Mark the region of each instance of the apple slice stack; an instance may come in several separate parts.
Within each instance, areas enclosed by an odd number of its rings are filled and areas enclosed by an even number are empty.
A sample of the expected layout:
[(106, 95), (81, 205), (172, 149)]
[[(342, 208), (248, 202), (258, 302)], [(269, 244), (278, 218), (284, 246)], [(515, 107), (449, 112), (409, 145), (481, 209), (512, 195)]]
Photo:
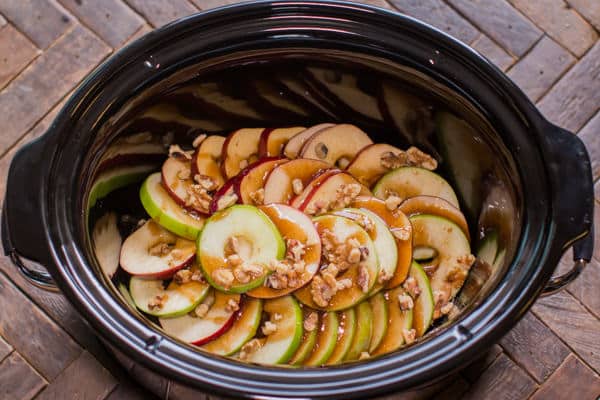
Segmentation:
[(374, 144), (365, 132), (350, 124), (323, 124), (311, 127), (257, 128), (238, 129), (226, 137), (201, 135), (189, 151), (174, 144), (160, 172), (149, 175), (140, 190), (140, 200), (151, 218), (124, 240), (120, 252), (120, 267), (130, 275), (128, 293), (137, 309), (157, 318), (165, 333), (213, 353), (256, 363), (319, 366), (357, 360), (394, 351), (424, 335), (434, 321), (457, 310), (452, 301), (464, 283), (474, 258), (471, 254), (468, 227), (452, 187), (434, 171), (437, 161), (414, 147), (404, 151), (388, 144)]

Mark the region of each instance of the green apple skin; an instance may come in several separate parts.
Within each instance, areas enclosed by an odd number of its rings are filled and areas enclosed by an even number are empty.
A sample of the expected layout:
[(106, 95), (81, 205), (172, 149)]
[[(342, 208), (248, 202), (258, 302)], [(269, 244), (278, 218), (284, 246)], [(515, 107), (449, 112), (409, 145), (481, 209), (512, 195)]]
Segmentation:
[(368, 351), (371, 340), (373, 328), (373, 312), (369, 301), (365, 301), (355, 306), (357, 323), (356, 321), (357, 328), (349, 350), (344, 359), (344, 361), (352, 361), (357, 360), (362, 352)]

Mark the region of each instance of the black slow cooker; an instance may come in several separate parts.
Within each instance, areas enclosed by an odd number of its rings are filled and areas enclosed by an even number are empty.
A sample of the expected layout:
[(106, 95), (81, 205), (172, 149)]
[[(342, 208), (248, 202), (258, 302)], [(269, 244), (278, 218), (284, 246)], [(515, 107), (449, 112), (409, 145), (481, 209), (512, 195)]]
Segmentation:
[[(468, 47), (432, 27), (411, 18), (379, 8), (343, 2), (307, 1), (274, 1), (235, 5), (192, 15), (151, 32), (109, 58), (78, 87), (43, 137), (23, 147), (15, 156), (10, 167), (2, 224), (2, 241), (6, 253), (30, 280), (44, 287), (56, 284), (133, 376), (159, 395), (180, 398), (200, 391), (232, 396), (259, 398), (356, 398), (409, 389), (436, 381), (467, 365), (513, 327), (540, 295), (557, 290), (576, 277), (592, 254), (593, 185), (589, 158), (581, 141), (574, 135), (548, 122), (527, 98), (501, 71)], [(439, 153), (443, 168), (446, 157), (467, 161), (444, 166), (450, 176), (471, 175), (459, 186), (475, 239), (496, 223), (507, 255), (505, 263), (464, 302), (460, 317), (438, 326), (416, 345), (376, 359), (319, 369), (288, 369), (244, 364), (200, 352), (161, 333), (160, 328), (129, 310), (108, 279), (101, 274), (90, 244), (90, 193), (105, 151), (121, 137), (138, 131), (169, 132), (185, 142), (201, 130), (223, 131), (248, 126), (307, 125), (326, 121), (353, 122), (380, 140), (402, 146), (414, 144)], [(282, 112), (257, 103), (259, 117), (238, 112), (234, 105), (242, 101), (253, 102), (256, 80), (272, 84), (282, 74), (290, 78), (312, 64), (351, 74), (376, 99), (379, 82), (402, 88), (458, 115), (475, 129), (457, 142), (471, 144), (441, 149), (436, 139), (402, 135), (389, 117), (379, 120), (334, 103), (324, 115), (317, 99), (307, 113)], [(239, 100), (216, 111), (187, 89), (209, 76), (230, 96)], [(566, 276), (550, 279), (562, 253), (573, 245), (575, 266)], [(165, 102), (174, 106), (176, 116), (148, 115), (148, 109)], [(286, 98), (287, 103), (301, 102), (302, 92)], [(199, 122), (191, 127), (181, 120)], [(384, 104), (392, 115), (395, 107)]]

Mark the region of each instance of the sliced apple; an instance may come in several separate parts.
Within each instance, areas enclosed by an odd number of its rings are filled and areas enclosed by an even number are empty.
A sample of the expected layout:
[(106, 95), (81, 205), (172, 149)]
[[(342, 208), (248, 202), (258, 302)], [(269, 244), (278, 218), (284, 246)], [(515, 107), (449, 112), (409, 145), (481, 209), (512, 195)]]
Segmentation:
[(327, 128), (333, 127), (335, 124), (327, 123), (322, 123), (324, 124), (319, 124), (306, 129), (298, 133), (289, 139), (285, 146), (283, 150), (283, 155), (289, 159), (293, 159), (297, 158), (303, 146), (312, 136), (321, 131)]
[(171, 196), (175, 202), (184, 208), (192, 210), (202, 215), (208, 214), (209, 210), (208, 206), (204, 207), (187, 201), (192, 191), (191, 187), (195, 184), (191, 172), (191, 162), (186, 159), (182, 159), (172, 156), (163, 163), (161, 175), (163, 186)]
[(387, 303), (389, 312), (388, 317), (388, 331), (379, 345), (371, 355), (378, 355), (390, 353), (398, 349), (404, 345), (405, 341), (403, 332), (411, 329), (413, 321), (413, 309), (402, 311), (398, 297), (406, 293), (403, 288), (399, 287), (383, 293)]
[(260, 198), (253, 198), (259, 190), (264, 188), (265, 182), (268, 176), (273, 169), (287, 162), (287, 159), (277, 158), (262, 158), (257, 161), (246, 168), (239, 173), (240, 179), (236, 181), (237, 183), (234, 188), (242, 204), (250, 204), (259, 205), (264, 202), (264, 193), (262, 202)]
[(221, 163), (222, 150), (225, 139), (224, 137), (216, 135), (207, 136), (197, 148), (192, 157), (191, 168), (191, 173), (192, 177), (198, 174), (207, 176), (213, 179), (219, 188), (224, 184), (225, 180), (222, 174), (220, 165)]
[(422, 195), (409, 198), (403, 201), (399, 208), (403, 213), (409, 217), (419, 214), (426, 214), (437, 215), (441, 217), (449, 219), (460, 227), (469, 239), (469, 228), (465, 217), (460, 210), (442, 198)]
[(394, 276), (397, 265), (398, 255), (398, 251), (395, 239), (384, 220), (375, 213), (367, 209), (350, 208), (346, 208), (335, 212), (332, 214), (348, 218), (359, 224), (369, 235), (374, 244), (379, 264), (379, 277), (370, 294), (375, 293), (384, 288), (384, 283)]
[(298, 180), (302, 185), (302, 190), (312, 179), (314, 175), (323, 170), (330, 168), (329, 164), (317, 160), (303, 159), (295, 159), (278, 166), (271, 171), (267, 177), (264, 187), (264, 204), (277, 203), (288, 204), (297, 193), (294, 192), (293, 181)]
[(149, 220), (126, 239), (123, 244), (120, 255), (120, 265), (125, 271), (134, 276), (153, 278), (166, 278), (188, 265), (194, 260), (196, 249), (194, 242), (179, 237), (165, 229), (152, 220)]
[(205, 299), (206, 305), (213, 303), (209, 307), (208, 311), (202, 318), (193, 316), (187, 314), (174, 318), (159, 318), (159, 322), (164, 331), (168, 334), (184, 342), (199, 346), (207, 343), (217, 338), (226, 332), (231, 328), (236, 317), (236, 310), (230, 306), (232, 302), (239, 304), (240, 300), (240, 294), (228, 294), (220, 292), (216, 290), (211, 290)]
[(215, 193), (212, 199), (209, 208), (210, 215), (226, 207), (230, 203), (236, 204), (240, 204), (241, 202), (237, 193), (236, 192), (236, 187), (240, 179), (240, 176), (234, 176), (225, 182)]
[(304, 252), (300, 260), (304, 267), (304, 271), (298, 277), (296, 286), (278, 289), (274, 289), (267, 286), (262, 286), (249, 291), (247, 294), (254, 297), (263, 298), (270, 298), (279, 297), (290, 293), (307, 284), (317, 272), (321, 257), (321, 241), (319, 235), (310, 218), (305, 214), (289, 206), (280, 204), (272, 204), (259, 207), (261, 211), (265, 213), (274, 224), (282, 236), (287, 240), (295, 240), (302, 244), (304, 248)]
[(318, 210), (320, 205), (325, 205), (324, 211), (343, 207), (348, 204), (337, 205), (340, 199), (340, 195), (339, 191), (342, 187), (355, 184), (360, 186), (360, 190), (359, 195), (366, 196), (371, 194), (368, 188), (361, 184), (354, 178), (350, 175), (342, 172), (343, 173), (334, 174), (323, 180), (321, 184), (315, 187), (305, 200), (299, 207), (303, 211), (309, 214), (314, 215)]
[(437, 251), (437, 256), (435, 262), (437, 266), (430, 279), (431, 288), (434, 293), (438, 292), (441, 297), (439, 304), (436, 304), (436, 317), (440, 316), (439, 309), (452, 300), (463, 284), (467, 276), (474, 258), (471, 254), (469, 242), (460, 227), (447, 219), (431, 215), (418, 215), (410, 218), (413, 229), (413, 246), (429, 247)]
[(477, 253), (477, 258), (481, 261), (485, 262), (491, 266), (493, 265), (497, 255), (498, 251), (498, 234), (494, 231), (490, 231), (484, 238), (479, 246)]
[(117, 284), (117, 289), (121, 295), (126, 304), (130, 307), (132, 311), (137, 311), (137, 308), (131, 296), (127, 287), (123, 282), (119, 282), (118, 286)]
[(118, 189), (143, 180), (147, 175), (156, 169), (156, 165), (137, 165), (135, 166), (123, 166), (100, 173), (94, 180), (88, 199), (88, 208), (93, 207), (99, 199), (106, 197), (110, 193)]
[(341, 363), (350, 350), (357, 328), (356, 313), (354, 307), (343, 311), (338, 312), (339, 326), (337, 343), (331, 355), (326, 361), (326, 365), (335, 365)]
[(382, 292), (380, 292), (369, 298), (369, 304), (373, 313), (372, 328), (372, 333), (368, 348), (368, 352), (372, 354), (381, 343), (383, 339), (387, 334), (388, 329), (389, 311), (388, 303)]
[(260, 325), (263, 307), (263, 301), (259, 299), (245, 298), (241, 301), (240, 310), (236, 313), (236, 317), (230, 329), (215, 339), (202, 346), (202, 349), (214, 354), (225, 356), (229, 356), (236, 353), (243, 345), (254, 337)]
[[(298, 348), (294, 354), (288, 362), (290, 365), (297, 366), (301, 365), (310, 355), (312, 353), (317, 342), (317, 338), (319, 330), (315, 327), (316, 328), (309, 331), (304, 328), (303, 336), (301, 342)], [(305, 308), (303, 309), (304, 321), (309, 314), (313, 312), (318, 316), (318, 312)]]
[[(178, 284), (173, 280), (165, 287), (164, 281), (159, 279), (146, 279), (133, 276), (130, 280), (129, 287), (129, 291), (138, 309), (149, 315), (165, 318), (177, 317), (188, 313), (196, 308), (208, 294), (210, 287), (207, 283), (195, 281), (191, 281), (183, 284)], [(158, 298), (164, 299), (160, 306), (150, 306)], [(197, 266), (192, 265), (191, 271), (197, 270)]]
[(334, 351), (337, 342), (339, 323), (337, 312), (328, 312), (321, 315), (321, 326), (319, 330), (315, 347), (311, 354), (303, 363), (304, 366), (319, 366), (324, 365)]
[(439, 197), (447, 201), (457, 209), (459, 205), (456, 195), (454, 191), (447, 181), (437, 174), (426, 169), (415, 167), (402, 167), (391, 171), (386, 174), (378, 181), (373, 189), (374, 195), (381, 199), (385, 199), (391, 194), (395, 194), (403, 199), (423, 195)]
[(256, 160), (258, 156), (260, 137), (265, 128), (244, 128), (233, 132), (227, 137), (222, 150), (222, 171), (224, 176), (228, 179), (236, 175), (250, 163)]
[(382, 143), (367, 145), (356, 155), (346, 169), (346, 172), (350, 174), (367, 187), (370, 187), (383, 175), (390, 170), (383, 166), (381, 161), (382, 155), (391, 152), (395, 154), (402, 153), (402, 150), (388, 144)]
[(410, 271), (409, 276), (415, 278), (420, 293), (412, 298), (414, 298), (413, 318), (413, 324), (412, 328), (416, 330), (416, 337), (420, 337), (423, 336), (432, 323), (435, 304), (429, 278), (424, 270), (417, 262), (413, 262)]
[(349, 124), (340, 124), (320, 131), (312, 136), (303, 146), (300, 152), (300, 157), (305, 158), (317, 159), (328, 163), (332, 165), (340, 165), (339, 162), (343, 159), (350, 161), (364, 148), (373, 143), (367, 134), (357, 127)]
[(376, 214), (383, 219), (394, 236), (398, 251), (396, 268), (393, 277), (385, 283), (385, 288), (393, 288), (401, 284), (405, 280), (408, 275), (411, 263), (413, 250), (412, 241), (412, 228), (409, 219), (399, 210), (390, 211), (382, 200), (372, 197), (360, 196), (354, 200), (352, 206), (361, 209), (366, 209)]
[(326, 170), (321, 170), (315, 174), (307, 185), (306, 185), (301, 193), (293, 198), (290, 203), (292, 207), (300, 209), (307, 199), (310, 196), (314, 193), (314, 189), (318, 187), (324, 182), (331, 176), (342, 172), (338, 169), (328, 169)]
[(346, 361), (350, 361), (357, 360), (362, 352), (368, 352), (373, 330), (373, 312), (369, 302), (364, 300), (363, 302), (354, 307), (356, 314), (356, 331), (349, 350), (344, 359)]
[[(251, 353), (247, 361), (256, 363), (269, 365), (286, 363), (294, 354), (299, 346), (303, 335), (303, 316), (301, 308), (294, 297), (289, 295), (275, 299), (266, 300), (264, 304), (264, 312), (270, 316), (271, 323), (276, 324), (276, 330), (264, 339), (262, 345), (257, 351)], [(278, 314), (278, 320), (273, 316)]]
[(143, 206), (147, 213), (159, 224), (164, 228), (178, 235), (191, 240), (195, 240), (203, 227), (205, 219), (197, 214), (185, 210), (178, 205), (171, 197), (163, 187), (160, 173), (154, 173), (147, 178), (140, 190), (140, 199)]
[(282, 155), (284, 147), (288, 143), (290, 139), (306, 129), (305, 127), (291, 127), (287, 128), (282, 128), (266, 129), (262, 132), (259, 145), (259, 153), (260, 157), (278, 157)]
[(98, 219), (95, 224), (92, 233), (92, 240), (94, 249), (94, 253), (102, 271), (108, 278), (112, 278), (119, 266), (119, 259), (122, 242), (122, 238), (117, 226), (117, 215), (113, 212), (108, 212)]
[[(282, 258), (285, 252), (285, 244), (279, 232), (274, 224), (262, 211), (255, 207), (247, 205), (236, 205), (216, 213), (207, 220), (204, 227), (197, 240), (198, 254), (198, 261), (206, 278), (212, 286), (222, 291), (236, 293), (243, 293), (262, 285), (269, 272), (269, 266), (271, 262)], [(240, 265), (235, 265), (228, 261), (228, 255), (225, 248), (231, 247), (231, 240), (237, 241), (237, 255), (241, 260)], [(239, 274), (245, 265), (251, 265), (259, 269), (259, 273)]]
[(333, 215), (324, 215), (313, 219), (320, 236), (323, 236), (325, 230), (332, 232), (337, 243), (345, 243), (350, 239), (356, 239), (361, 247), (366, 248), (364, 258), (360, 264), (365, 270), (366, 281), (363, 290), (358, 283), (359, 271), (359, 264), (353, 264), (347, 269), (339, 274), (336, 278), (339, 280), (344, 279), (348, 279), (352, 282), (352, 286), (338, 291), (333, 295), (326, 306), (320, 307), (314, 302), (311, 292), (311, 285), (307, 285), (301, 289), (296, 291), (295, 294), (302, 303), (312, 308), (330, 311), (344, 310), (357, 304), (361, 301), (366, 298), (369, 292), (375, 286), (379, 271), (377, 256), (374, 245), (367, 232), (356, 223), (349, 219)]

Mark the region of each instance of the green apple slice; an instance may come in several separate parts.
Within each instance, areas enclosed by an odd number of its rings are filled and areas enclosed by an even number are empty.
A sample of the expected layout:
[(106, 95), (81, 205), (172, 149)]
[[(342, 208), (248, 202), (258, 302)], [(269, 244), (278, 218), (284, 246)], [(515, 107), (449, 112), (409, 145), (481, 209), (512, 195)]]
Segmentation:
[(368, 281), (365, 287), (368, 290), (363, 291), (358, 283), (359, 269), (359, 264), (354, 264), (337, 276), (337, 280), (346, 279), (352, 280), (352, 286), (338, 291), (332, 297), (327, 306), (321, 307), (316, 304), (312, 297), (310, 284), (295, 292), (295, 296), (304, 304), (312, 308), (330, 311), (334, 311), (343, 310), (352, 307), (360, 302), (367, 297), (369, 292), (374, 286), (378, 278), (379, 268), (375, 247), (367, 232), (350, 219), (334, 215), (323, 215), (313, 219), (314, 222), (320, 235), (326, 230), (330, 231), (335, 235), (337, 243), (344, 243), (351, 238), (355, 239), (359, 242), (360, 246), (366, 248), (366, 257), (361, 263), (366, 270), (366, 276), (368, 276)]
[(341, 363), (350, 350), (357, 329), (356, 322), (356, 313), (354, 307), (339, 313), (338, 320), (339, 318), (338, 336), (337, 343), (331, 355), (327, 360), (326, 365), (335, 365)]
[[(292, 357), (288, 362), (290, 365), (299, 366), (309, 357), (313, 350), (316, 344), (318, 333), (320, 331), (316, 328), (310, 331), (304, 329), (302, 341), (295, 353)], [(318, 316), (318, 311), (311, 310), (304, 308), (303, 312), (305, 321), (309, 313), (314, 313)]]
[(489, 266), (493, 266), (498, 252), (498, 234), (494, 231), (487, 234), (481, 243), (477, 252), (477, 258), (481, 261), (486, 262)]
[(108, 278), (112, 278), (119, 266), (119, 260), (122, 241), (121, 235), (117, 226), (117, 215), (113, 212), (108, 212), (98, 219), (95, 224), (92, 233), (92, 240), (94, 249), (94, 253), (103, 272)]
[[(157, 279), (146, 279), (135, 277), (130, 278), (129, 289), (131, 296), (135, 303), (137, 308), (147, 314), (164, 318), (169, 318), (181, 316), (195, 309), (204, 299), (208, 293), (210, 288), (208, 284), (196, 281), (192, 281), (182, 284), (177, 284), (173, 279), (165, 289), (163, 280)], [(166, 299), (161, 307), (157, 309), (153, 309), (149, 307), (150, 303), (159, 296)]]
[(310, 355), (302, 364), (306, 366), (320, 366), (324, 364), (334, 351), (337, 342), (339, 322), (337, 312), (328, 312), (321, 315), (321, 319), (322, 323), (317, 338), (317, 342), (312, 353)]
[(431, 288), (434, 293), (439, 292), (444, 300), (437, 306), (442, 307), (453, 298), (463, 285), (471, 266), (469, 262), (471, 252), (469, 243), (461, 228), (449, 220), (436, 216), (424, 214), (410, 217), (413, 228), (413, 245), (432, 248), (438, 253), (434, 262), (437, 266), (430, 280)]
[(293, 296), (289, 295), (275, 299), (266, 300), (264, 304), (264, 312), (270, 315), (270, 320), (274, 321), (273, 315), (278, 314), (280, 317), (279, 321), (275, 321), (276, 327), (276, 331), (266, 337), (261, 347), (250, 355), (247, 361), (256, 363), (269, 365), (285, 363), (294, 355), (300, 344), (303, 333), (303, 316), (302, 311), (298, 303)]
[(204, 224), (204, 218), (198, 216), (185, 210), (175, 202), (162, 186), (160, 173), (154, 173), (147, 178), (140, 190), (140, 197), (142, 205), (148, 214), (159, 224), (170, 231), (178, 235), (191, 240), (195, 240), (200, 232)]
[(260, 325), (263, 307), (263, 303), (261, 299), (255, 299), (246, 297), (243, 300), (235, 321), (230, 329), (222, 335), (206, 344), (201, 348), (211, 353), (223, 356), (228, 356), (235, 353), (247, 342), (254, 337)]
[[(333, 214), (351, 219), (359, 224), (369, 235), (374, 245), (379, 263), (379, 274), (387, 277), (391, 279), (396, 271), (398, 255), (398, 250), (395, 239), (384, 220), (373, 212), (366, 209), (347, 208), (333, 213)], [(371, 294), (378, 292), (383, 288), (383, 283), (380, 282), (378, 276), (378, 280), (375, 284), (370, 293)]]
[(373, 330), (373, 312), (369, 302), (365, 301), (355, 306), (356, 318), (356, 331), (349, 350), (344, 359), (346, 361), (350, 361), (357, 360), (362, 352), (368, 352)]
[(91, 189), (88, 200), (88, 208), (92, 207), (96, 204), (97, 200), (105, 197), (114, 190), (124, 187), (128, 185), (142, 180), (151, 172), (156, 169), (156, 165), (137, 165), (135, 166), (122, 166), (118, 168), (105, 171), (97, 176)]
[(387, 333), (388, 328), (389, 310), (387, 301), (380, 291), (369, 299), (369, 304), (373, 313), (372, 328), (372, 334), (368, 349), (369, 353), (372, 353), (380, 344)]
[(394, 193), (403, 199), (409, 198), (421, 195), (440, 197), (447, 201), (455, 207), (459, 208), (459, 203), (454, 191), (447, 181), (437, 174), (426, 169), (415, 167), (402, 167), (391, 171), (386, 174), (378, 181), (373, 189), (373, 194), (380, 199), (386, 199), (390, 193)]
[(117, 287), (117, 288), (123, 299), (126, 303), (133, 311), (137, 311), (137, 308), (135, 303), (131, 296), (127, 287), (123, 282), (120, 282)]
[(412, 329), (413, 319), (413, 311), (412, 309), (404, 311), (401, 309), (398, 298), (401, 295), (406, 294), (403, 288), (400, 287), (387, 291), (383, 294), (388, 305), (389, 312), (388, 317), (388, 330), (382, 341), (372, 354), (375, 355), (387, 354), (400, 348), (405, 342), (403, 331)]
[[(258, 208), (248, 205), (236, 205), (216, 213), (208, 219), (197, 240), (197, 256), (204, 275), (212, 286), (222, 291), (233, 293), (243, 293), (262, 285), (269, 272), (268, 266), (271, 261), (283, 258), (286, 247), (281, 235), (272, 221)], [(233, 237), (237, 240), (240, 248), (238, 254), (244, 264), (250, 264), (262, 267), (262, 274), (256, 276), (245, 282), (240, 281), (236, 276), (230, 282), (219, 278), (223, 271), (228, 271), (233, 277), (235, 270), (227, 261), (226, 248)]]
[(432, 323), (435, 304), (428, 276), (424, 270), (417, 262), (413, 262), (410, 269), (409, 276), (415, 279), (420, 290), (420, 292), (414, 300), (413, 317), (413, 327), (416, 331), (416, 337), (422, 337)]

